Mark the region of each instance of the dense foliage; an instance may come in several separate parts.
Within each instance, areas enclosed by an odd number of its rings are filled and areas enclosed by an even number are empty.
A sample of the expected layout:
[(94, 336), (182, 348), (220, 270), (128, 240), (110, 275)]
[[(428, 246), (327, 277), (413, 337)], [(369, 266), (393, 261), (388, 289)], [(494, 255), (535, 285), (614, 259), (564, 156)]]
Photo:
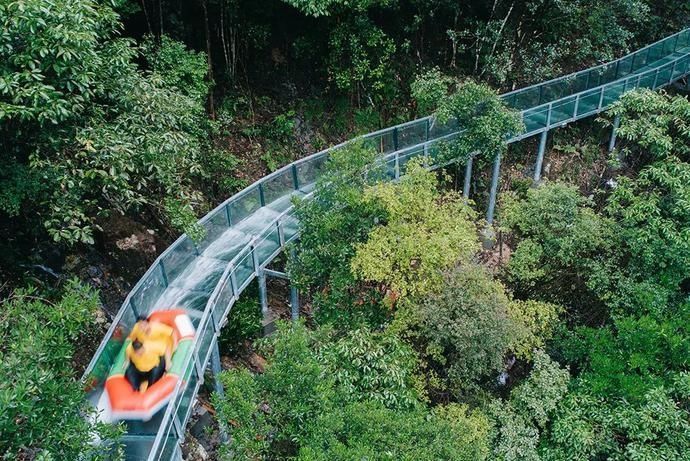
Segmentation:
[(54, 303), (36, 296), (35, 291), (25, 290), (15, 292), (12, 297), (3, 302), (0, 317), (0, 410), (0, 454), (3, 459), (39, 459), (48, 460), (71, 459), (112, 459), (117, 453), (114, 448), (92, 443), (98, 438), (112, 437), (117, 431), (117, 427), (108, 425), (92, 425), (87, 418), (93, 411), (85, 398), (82, 386), (74, 372), (72, 360), (79, 342), (87, 339), (98, 303), (97, 293), (73, 282), (67, 285), (61, 298)]
[[(45, 229), (54, 241), (94, 243), (94, 230), (99, 229), (98, 218), (113, 212), (126, 213), (148, 207), (175, 227), (192, 231), (195, 219), (192, 207), (201, 200), (193, 186), (193, 178), (201, 172), (199, 156), (205, 136), (203, 102), (205, 91), (204, 74), (194, 70), (196, 56), (169, 39), (156, 46), (146, 46), (144, 56), (149, 59), (151, 72), (139, 71), (135, 61), (139, 52), (131, 40), (116, 38), (119, 27), (116, 15), (109, 6), (86, 0), (77, 2), (53, 2), (46, 6), (39, 2), (8, 2), (2, 9), (6, 31), (2, 36), (3, 65), (0, 70), (2, 97), (0, 118), (4, 150), (2, 182), (2, 211), (11, 217), (21, 217), (27, 225), (37, 224)], [(26, 46), (17, 41), (17, 36), (31, 37)]]
[[(230, 459), (295, 456), (299, 459), (313, 460), (366, 458), (380, 460), (447, 459), (470, 460), (483, 459), (487, 453), (486, 437), (489, 427), (487, 418), (462, 406), (453, 406), (432, 412), (424, 409), (417, 397), (412, 383), (396, 377), (410, 376), (414, 369), (414, 353), (394, 338), (359, 331), (353, 338), (333, 342), (313, 334), (300, 325), (290, 327), (285, 325), (270, 343), (269, 365), (263, 374), (253, 377), (246, 371), (226, 372), (222, 378), (227, 397), (216, 399), (220, 423), (232, 431), (234, 442), (225, 455)], [(350, 366), (343, 367), (342, 359), (349, 359)], [(395, 353), (389, 354), (379, 352), (387, 349)]]
[[(498, 97), (498, 93), (608, 60), (688, 24), (690, 5), (686, 0), (458, 1), (438, 0), (200, 0), (196, 3), (165, 0), (0, 0), (0, 232), (0, 292), (5, 296), (0, 313), (0, 451), (3, 459), (111, 459), (119, 447), (92, 443), (114, 437), (120, 428), (93, 423), (76, 375), (94, 348), (98, 294), (75, 282), (64, 285), (64, 273), (79, 274), (117, 299), (144, 267), (130, 268), (117, 258), (131, 233), (157, 237), (143, 261), (160, 251), (165, 240), (185, 230), (194, 240), (204, 235), (195, 217), (254, 179), (294, 159), (363, 132), (415, 117), (431, 115), (433, 130), (461, 126), (465, 131), (441, 149), (444, 161), (477, 155), (474, 180), (482, 182), (486, 162), (505, 150), (505, 137), (523, 130), (519, 119)], [(226, 395), (213, 395), (216, 419), (232, 438), (219, 449), (226, 459), (379, 460), (683, 460), (690, 451), (690, 304), (690, 103), (687, 96), (641, 91), (626, 94), (603, 119), (607, 128), (619, 116), (618, 149), (608, 160), (594, 137), (567, 150), (583, 170), (591, 157), (600, 161), (595, 180), (586, 185), (551, 181), (530, 189), (514, 175), (525, 169), (521, 159), (509, 157), (498, 219), (501, 235), (498, 252), (479, 250), (477, 229), (483, 227), (472, 203), (464, 203), (446, 173), (430, 173), (415, 159), (398, 165), (405, 175), (395, 182), (376, 154), (382, 147), (356, 142), (332, 155), (324, 166), (313, 199), (295, 203), (301, 233), (286, 267), (305, 304), (306, 322), (280, 326), (274, 336), (249, 344), (260, 335), (261, 321), (252, 292), (238, 302), (224, 334), (223, 351), (241, 355), (255, 347), (268, 363), (254, 374), (240, 366), (221, 375)], [(31, 277), (42, 289), (16, 289), (18, 279)], [(109, 233), (115, 216), (125, 222)]]
[(358, 144), (333, 153), (326, 164), (324, 173), (319, 179), (316, 186), (320, 192), (314, 199), (297, 204), (297, 214), (300, 218), (300, 238), (291, 254), (288, 265), (291, 278), (301, 290), (314, 292), (316, 307), (323, 307), (320, 314), (324, 320), (347, 317), (356, 323), (365, 319), (370, 322), (379, 321), (382, 314), (379, 309), (368, 309), (380, 299), (380, 294), (357, 282), (350, 269), (350, 262), (356, 251), (356, 244), (364, 242), (369, 232), (385, 214), (378, 203), (364, 200), (363, 190), (380, 172), (376, 166), (370, 169), (375, 153)]
[(444, 154), (448, 159), (463, 158), (473, 155), (481, 159), (493, 159), (496, 154), (503, 153), (506, 148), (505, 140), (524, 131), (519, 113), (508, 108), (503, 100), (499, 98), (497, 92), (487, 85), (471, 81), (460, 82), (456, 79), (443, 75), (435, 68), (428, 72), (418, 75), (411, 85), (412, 96), (422, 112), (434, 108), (434, 122), (443, 125), (454, 125), (461, 128), (461, 134), (444, 147)]
[(625, 175), (619, 175), (598, 210), (592, 201), (582, 198), (576, 189), (555, 183), (528, 191), (523, 200), (507, 199), (503, 219), (520, 241), (504, 275), (520, 296), (556, 299), (577, 309), (578, 316), (570, 330), (562, 326), (553, 343), (555, 353), (577, 372), (543, 435), (539, 452), (543, 460), (595, 459), (683, 459), (690, 445), (690, 416), (686, 398), (688, 329), (687, 282), (687, 238), (690, 222), (687, 216), (687, 138), (680, 115), (688, 108), (688, 99), (644, 92), (627, 94), (610, 112), (621, 117), (622, 159), (629, 165)]
[(390, 301), (401, 298), (423, 296), (434, 290), (442, 281), (441, 271), (450, 268), (458, 261), (469, 261), (479, 248), (474, 225), (475, 213), (454, 193), (442, 193), (438, 188), (435, 174), (426, 170), (419, 161), (413, 160), (407, 164), (407, 172), (398, 183), (379, 183), (364, 190), (363, 200), (372, 206), (376, 205), (383, 210), (382, 224), (371, 230), (366, 241), (355, 245), (355, 254), (351, 262), (351, 269), (355, 276), (364, 280), (383, 283), (389, 291)]

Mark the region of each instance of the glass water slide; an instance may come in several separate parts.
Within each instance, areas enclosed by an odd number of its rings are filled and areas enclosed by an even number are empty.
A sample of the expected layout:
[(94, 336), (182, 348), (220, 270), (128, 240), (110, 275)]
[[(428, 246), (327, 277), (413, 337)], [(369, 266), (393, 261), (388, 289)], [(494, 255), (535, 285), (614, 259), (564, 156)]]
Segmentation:
[[(138, 315), (180, 306), (189, 312), (197, 332), (193, 349), (185, 361), (184, 379), (179, 382), (169, 403), (148, 422), (127, 421), (123, 440), (127, 460), (179, 460), (187, 422), (221, 328), (240, 294), (298, 233), (298, 224), (293, 214), (292, 197), (309, 197), (331, 151), (342, 148), (347, 142), (292, 163), (259, 180), (224, 202), (199, 221), (206, 231), (206, 237), (197, 244), (184, 234), (162, 253), (130, 292), (85, 372), (84, 380), (89, 390), (88, 398), (95, 406), (103, 396), (103, 383), (123, 342)], [(615, 61), (505, 94), (501, 96), (508, 105), (520, 111), (526, 127), (526, 132), (509, 140), (514, 142), (603, 111), (627, 91), (639, 87), (655, 89), (668, 85), (686, 76), (690, 71), (690, 29), (686, 29)], [(457, 135), (460, 129), (451, 123), (441, 126), (429, 116), (362, 136), (365, 142), (376, 149), (387, 166), (387, 179), (394, 180), (404, 173), (406, 162), (413, 157), (426, 156), (428, 165), (434, 165), (440, 143)]]

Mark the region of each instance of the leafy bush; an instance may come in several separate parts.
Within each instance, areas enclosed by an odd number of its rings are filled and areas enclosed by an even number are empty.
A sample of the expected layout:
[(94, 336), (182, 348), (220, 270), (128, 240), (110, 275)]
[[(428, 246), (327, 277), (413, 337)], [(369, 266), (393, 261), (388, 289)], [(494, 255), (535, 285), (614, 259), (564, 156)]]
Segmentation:
[[(672, 158), (646, 166), (635, 179), (620, 178), (607, 203), (606, 212), (620, 225), (620, 233), (628, 254), (627, 273), (632, 280), (649, 281), (671, 293), (679, 290), (679, 285), (690, 273), (690, 206), (690, 164)], [(623, 300), (619, 304), (643, 308), (644, 304)]]
[(489, 404), (487, 411), (491, 418), (494, 430), (494, 436), (492, 444), (494, 459), (505, 461), (540, 461), (539, 450), (540, 431), (544, 429), (559, 403), (567, 394), (569, 378), (568, 370), (562, 368), (541, 350), (534, 353), (534, 366), (527, 379), (511, 391), (509, 401), (495, 400)]
[(143, 55), (153, 73), (162, 80), (162, 86), (180, 93), (203, 105), (210, 90), (210, 86), (207, 80), (207, 70), (206, 54), (198, 53), (187, 49), (183, 43), (176, 41), (165, 35), (160, 36), (159, 44), (152, 36), (148, 35), (140, 47)]
[(233, 306), (226, 325), (222, 329), (219, 339), (222, 350), (232, 352), (236, 352), (244, 345), (246, 341), (251, 341), (260, 337), (262, 332), (262, 319), (261, 308), (258, 299), (258, 292), (256, 284), (252, 284), (243, 292), (239, 299)]
[(72, 281), (67, 286), (60, 301), (52, 303), (37, 296), (35, 290), (19, 290), (2, 303), (2, 313), (0, 317), (0, 412), (0, 453), (7, 459), (37, 456), (46, 459), (111, 459), (117, 456), (116, 451), (92, 443), (97, 438), (111, 438), (116, 435), (117, 427), (108, 425), (92, 425), (87, 418), (93, 411), (86, 399), (81, 383), (74, 375), (72, 360), (75, 345), (84, 335), (98, 306), (98, 294)]
[(669, 96), (664, 91), (658, 92), (646, 89), (641, 89), (624, 94), (609, 110), (609, 114), (620, 117), (620, 125), (617, 131), (618, 136), (629, 142), (625, 143), (624, 153), (633, 161), (640, 157), (643, 162), (666, 159), (671, 156), (675, 156), (685, 161), (690, 161), (690, 130), (688, 124), (688, 116), (690, 112), (690, 101), (684, 96)]
[(509, 196), (502, 197), (501, 224), (512, 230), (518, 242), (506, 269), (506, 276), (519, 298), (535, 298), (560, 304), (591, 309), (597, 305), (597, 295), (589, 286), (595, 266), (606, 264), (613, 255), (613, 248), (617, 243), (614, 223), (600, 216), (592, 209), (593, 203), (584, 197), (573, 187), (558, 183), (549, 183), (537, 188), (528, 190), (525, 200), (517, 200)]
[[(264, 374), (252, 376), (246, 371), (225, 372), (221, 377), (226, 389), (225, 396), (214, 395), (214, 400), (221, 425), (228, 429), (233, 438), (232, 445), (224, 447), (226, 458), (294, 457), (303, 460), (353, 459), (391, 460), (442, 459), (475, 460), (485, 459), (487, 452), (488, 421), (482, 414), (459, 405), (441, 408), (429, 413), (418, 402), (407, 410), (405, 402), (414, 396), (414, 391), (393, 376), (376, 381), (375, 370), (407, 374), (414, 359), (409, 348), (396, 348), (392, 337), (359, 331), (354, 338), (330, 342), (323, 332), (309, 334), (303, 326), (283, 324), (271, 340), (267, 366)], [(342, 360), (352, 358), (353, 367), (338, 375), (331, 366), (343, 366), (328, 359)], [(373, 358), (375, 364), (368, 374), (367, 358)], [(395, 353), (391, 356), (380, 352), (385, 350)], [(383, 406), (382, 401), (391, 403), (390, 407)]]
[[(201, 70), (191, 68), (204, 62), (203, 56), (186, 51), (181, 44), (165, 39), (159, 49), (145, 48), (154, 71), (146, 74), (138, 70), (135, 62), (137, 50), (129, 40), (114, 38), (118, 28), (117, 16), (109, 6), (88, 0), (74, 2), (12, 2), (0, 8), (0, 20), (9, 27), (0, 38), (0, 57), (6, 55), (0, 70), (0, 129), (11, 148), (3, 164), (13, 166), (0, 177), (1, 187), (8, 198), (1, 201), (6, 212), (16, 214), (21, 205), (26, 211), (22, 215), (30, 228), (37, 219), (55, 241), (68, 243), (93, 243), (98, 218), (110, 212), (125, 213), (148, 207), (179, 229), (195, 232), (194, 209), (202, 200), (191, 183), (201, 172), (199, 156), (206, 137), (203, 104), (205, 62)], [(29, 173), (30, 181), (18, 181)]]
[(593, 459), (659, 459), (680, 460), (686, 458), (690, 443), (690, 413), (687, 406), (688, 392), (688, 349), (690, 333), (687, 322), (690, 306), (686, 304), (664, 310), (676, 313), (659, 318), (649, 315), (616, 319), (613, 326), (602, 328), (580, 328), (560, 342), (565, 357), (573, 363), (573, 367), (581, 370), (580, 375), (573, 381), (570, 394), (561, 403), (545, 444), (545, 460)]
[(366, 329), (351, 330), (347, 336), (323, 346), (319, 353), (322, 362), (330, 371), (335, 380), (335, 384), (341, 389), (341, 398), (348, 402), (352, 401), (371, 400), (391, 409), (414, 409), (420, 407), (420, 402), (423, 397), (423, 386), (417, 378), (418, 359), (411, 348), (395, 336), (387, 333), (373, 333)]
[[(465, 82), (456, 81), (452, 81), (452, 90), (438, 101), (435, 116), (440, 123), (444, 124), (453, 121), (462, 130), (459, 136), (455, 138), (444, 146), (444, 155), (453, 158), (465, 158), (471, 154), (476, 154), (477, 159), (492, 160), (496, 154), (505, 152), (507, 148), (506, 139), (523, 131), (524, 127), (518, 112), (508, 108), (503, 100), (499, 98), (497, 92), (487, 85), (469, 80)], [(446, 82), (443, 76), (431, 74), (431, 77), (442, 80), (433, 84), (428, 81), (429, 75), (425, 78), (424, 86), (428, 92), (423, 98), (424, 104), (429, 104), (433, 98), (437, 98), (440, 85)]]
[(558, 316), (563, 311), (562, 307), (549, 303), (532, 300), (523, 301), (521, 300), (512, 300), (508, 305), (508, 314), (515, 326), (515, 334), (510, 349), (518, 358), (531, 359), (535, 350), (543, 349), (546, 340), (550, 339), (558, 323)]
[(337, 88), (349, 92), (357, 97), (358, 102), (363, 100), (367, 103), (382, 103), (394, 96), (396, 86), (391, 59), (396, 50), (395, 41), (389, 37), (365, 15), (351, 15), (342, 22), (336, 25), (329, 35), (329, 53), (328, 66), (329, 74)]
[(365, 459), (375, 461), (449, 459), (461, 461), (481, 461), (487, 459), (488, 451), (487, 443), (488, 423), (486, 417), (477, 411), (469, 412), (465, 406), (450, 405), (430, 414), (423, 412), (394, 412), (371, 402), (364, 402), (346, 406), (339, 417), (339, 424), (333, 427), (323, 426), (319, 433), (315, 434), (315, 440), (300, 450), (297, 459), (307, 461), (317, 460), (324, 461), (336, 459)]
[(34, 127), (62, 123), (73, 120), (85, 111), (94, 99), (103, 95), (105, 88), (101, 79), (106, 68), (117, 67), (118, 59), (108, 64), (108, 56), (103, 52), (102, 41), (113, 37), (117, 28), (117, 16), (110, 7), (91, 0), (59, 0), (47, 4), (39, 0), (31, 0), (24, 2), (4, 2), (0, 8), (0, 21), (3, 25), (3, 33), (0, 37), (0, 120), (5, 122), (25, 123)]
[(442, 99), (447, 96), (449, 87), (453, 83), (453, 79), (442, 74), (439, 68), (436, 67), (425, 72), (418, 74), (410, 85), (411, 96), (416, 103), (418, 112), (422, 115), (428, 115), (437, 109)]
[(300, 239), (294, 246), (295, 252), (288, 262), (290, 277), (301, 290), (315, 294), (316, 314), (321, 321), (346, 320), (358, 322), (364, 319), (374, 323), (379, 322), (383, 313), (377, 306), (380, 299), (379, 295), (356, 281), (350, 270), (350, 262), (356, 251), (356, 244), (365, 241), (369, 232), (384, 215), (379, 204), (364, 200), (364, 187), (376, 179), (378, 169), (373, 165), (374, 152), (358, 144), (334, 152), (330, 155), (323, 174), (317, 181), (314, 199), (297, 203), (296, 211), (300, 224)]
[(391, 292), (389, 301), (410, 296), (422, 296), (436, 289), (442, 282), (442, 272), (458, 262), (468, 263), (479, 248), (474, 222), (475, 214), (461, 199), (459, 195), (451, 192), (443, 193), (439, 191), (435, 174), (426, 170), (417, 160), (407, 164), (407, 172), (398, 183), (382, 183), (369, 187), (364, 194), (365, 203), (381, 207), (385, 214), (385, 223), (371, 230), (366, 241), (355, 245), (356, 252), (351, 262), (352, 272), (360, 279), (384, 284)]
[(453, 269), (446, 274), (442, 287), (436, 292), (407, 306), (412, 313), (412, 328), (418, 328), (420, 337), (426, 345), (425, 352), (432, 365), (449, 382), (449, 390), (459, 398), (465, 398), (477, 392), (479, 383), (487, 377), (503, 369), (505, 355), (510, 345), (514, 328), (508, 315), (509, 300), (502, 285), (494, 280), (483, 267), (470, 265)]
[(686, 303), (673, 308), (674, 314), (666, 313), (660, 318), (650, 315), (635, 317), (629, 316), (616, 319), (611, 326), (599, 328), (579, 327), (559, 341), (561, 352), (574, 368), (581, 370), (579, 378), (593, 396), (620, 398), (632, 403), (639, 402), (647, 391), (660, 386), (671, 388), (679, 374), (687, 370), (689, 360), (687, 355), (690, 351), (690, 328), (687, 322), (690, 306)]
[(660, 387), (647, 392), (642, 402), (636, 405), (631, 405), (624, 400), (608, 399), (593, 396), (587, 392), (586, 386), (581, 386), (578, 391), (573, 392), (562, 402), (543, 450), (543, 459), (550, 461), (561, 461), (581, 459), (601, 459), (624, 460), (628, 459), (680, 461), (686, 459), (690, 444), (690, 414), (681, 402), (689, 397), (687, 393), (680, 393)]

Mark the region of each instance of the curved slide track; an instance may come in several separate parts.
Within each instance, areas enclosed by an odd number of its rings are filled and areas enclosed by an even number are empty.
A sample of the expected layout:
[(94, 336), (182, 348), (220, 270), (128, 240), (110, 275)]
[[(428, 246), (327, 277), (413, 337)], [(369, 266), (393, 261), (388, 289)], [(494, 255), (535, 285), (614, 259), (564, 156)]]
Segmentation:
[[(199, 222), (207, 230), (203, 241), (195, 243), (184, 234), (162, 253), (130, 292), (85, 372), (84, 380), (90, 390), (88, 398), (96, 406), (104, 398), (103, 383), (126, 337), (139, 315), (162, 309), (185, 308), (192, 319), (196, 332), (193, 346), (183, 361), (183, 380), (179, 381), (168, 404), (148, 422), (127, 421), (123, 440), (127, 460), (181, 460), (180, 447), (196, 396), (208, 366), (214, 373), (219, 371), (217, 337), (240, 294), (254, 279), (258, 277), (263, 312), (266, 316), (266, 275), (280, 275), (265, 268), (290, 241), (298, 237), (298, 224), (293, 213), (292, 196), (309, 197), (330, 153), (348, 143), (344, 143), (290, 164), (261, 179), (222, 203)], [(656, 89), (676, 82), (690, 73), (690, 28), (678, 33), (612, 62), (508, 93), (501, 96), (508, 105), (520, 111), (526, 128), (524, 133), (509, 140), (510, 144), (535, 135), (541, 135), (535, 166), (534, 180), (539, 180), (548, 130), (603, 112), (626, 91), (641, 87)], [(387, 179), (394, 180), (404, 173), (406, 162), (413, 157), (426, 156), (428, 165), (435, 165), (439, 143), (454, 138), (461, 130), (451, 124), (439, 127), (430, 116), (364, 135), (365, 142), (375, 147), (387, 164)], [(500, 170), (500, 156), (496, 155), (486, 221), (492, 222)], [(465, 197), (469, 191), (472, 163), (471, 157), (465, 164)], [(293, 316), (295, 316), (297, 299), (293, 296)], [(615, 140), (615, 122), (611, 145)]]

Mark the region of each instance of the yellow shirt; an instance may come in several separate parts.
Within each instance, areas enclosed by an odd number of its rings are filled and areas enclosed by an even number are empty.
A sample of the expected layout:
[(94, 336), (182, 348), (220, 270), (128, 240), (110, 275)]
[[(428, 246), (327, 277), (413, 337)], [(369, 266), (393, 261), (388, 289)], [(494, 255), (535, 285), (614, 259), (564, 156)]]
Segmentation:
[(147, 372), (159, 365), (161, 356), (164, 356), (168, 347), (172, 350), (173, 344), (173, 329), (167, 325), (161, 322), (149, 322), (150, 330), (149, 335), (142, 331), (138, 322), (133, 328), (129, 336), (132, 342), (137, 338), (143, 345), (143, 353), (135, 353), (130, 342), (126, 351), (127, 357), (140, 372)]
[(127, 346), (126, 353), (127, 357), (140, 372), (148, 372), (160, 364), (161, 357), (165, 352), (164, 348), (162, 353), (154, 347), (154, 348), (143, 345), (139, 353), (135, 352), (131, 343)]
[(172, 348), (173, 338), (173, 329), (162, 322), (155, 321), (153, 322), (149, 322), (150, 332), (148, 335), (141, 330), (139, 323), (135, 324), (129, 336), (129, 338), (133, 341), (137, 339), (144, 344), (150, 341), (168, 343)]

